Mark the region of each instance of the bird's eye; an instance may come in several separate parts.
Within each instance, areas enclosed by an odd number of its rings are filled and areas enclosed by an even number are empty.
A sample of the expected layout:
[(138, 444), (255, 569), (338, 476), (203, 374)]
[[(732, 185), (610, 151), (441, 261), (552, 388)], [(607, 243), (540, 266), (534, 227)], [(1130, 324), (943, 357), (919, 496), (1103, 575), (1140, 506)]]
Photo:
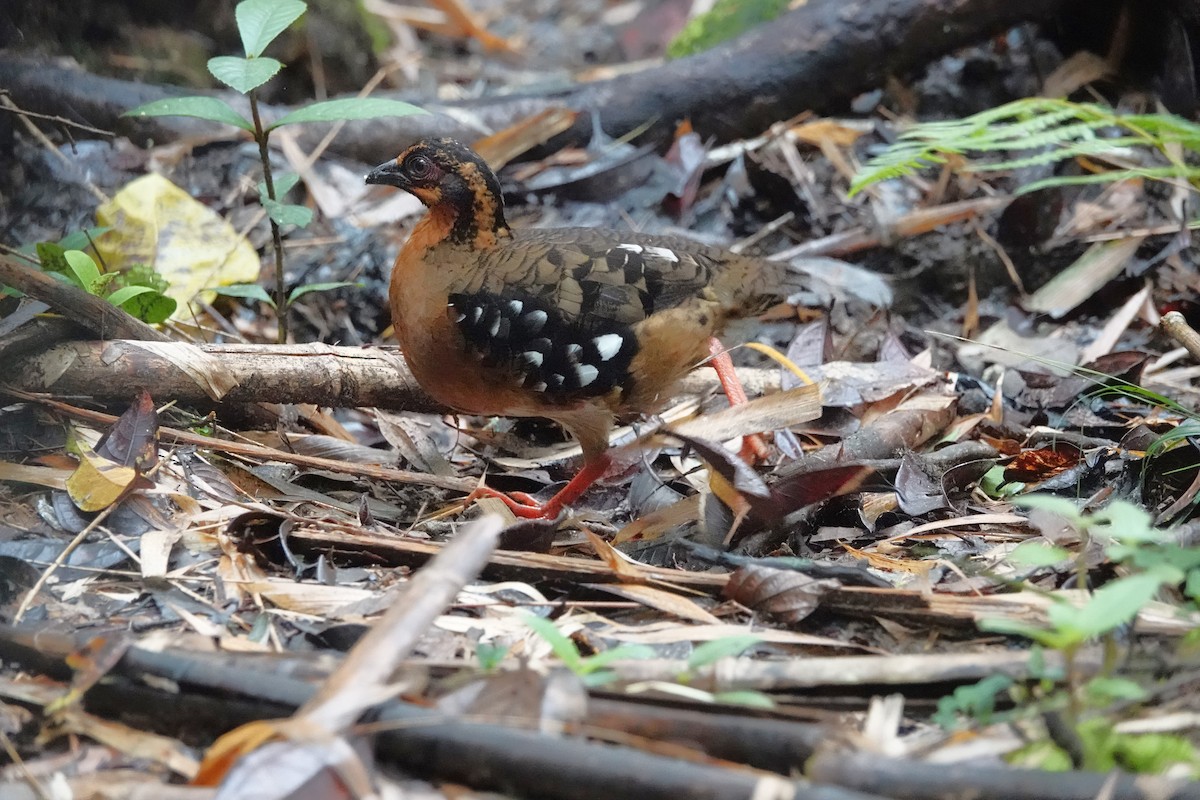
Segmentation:
[(427, 179), (433, 176), (434, 166), (431, 160), (425, 156), (421, 155), (417, 155), (408, 160), (406, 166), (406, 170), (412, 178), (419, 180)]

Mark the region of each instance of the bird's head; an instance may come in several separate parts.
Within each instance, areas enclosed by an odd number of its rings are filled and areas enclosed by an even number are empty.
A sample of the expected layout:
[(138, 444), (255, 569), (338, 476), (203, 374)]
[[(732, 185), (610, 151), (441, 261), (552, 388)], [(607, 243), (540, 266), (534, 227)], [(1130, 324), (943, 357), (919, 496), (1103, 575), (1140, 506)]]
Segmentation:
[(507, 231), (503, 208), (502, 192), (498, 179), (482, 158), (469, 147), (453, 139), (420, 140), (392, 160), (378, 166), (366, 175), (366, 183), (395, 186), (412, 194), (430, 209), (452, 214), (465, 234), (470, 227), (474, 234)]

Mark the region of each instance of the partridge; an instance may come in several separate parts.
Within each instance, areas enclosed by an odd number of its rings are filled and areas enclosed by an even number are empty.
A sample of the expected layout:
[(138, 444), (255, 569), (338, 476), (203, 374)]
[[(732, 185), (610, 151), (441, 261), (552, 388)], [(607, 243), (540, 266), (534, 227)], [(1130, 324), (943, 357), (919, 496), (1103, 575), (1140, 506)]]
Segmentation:
[(550, 418), (570, 430), (582, 447), (584, 466), (566, 486), (544, 504), (518, 492), (511, 496), (483, 488), (480, 493), (499, 496), (520, 516), (553, 517), (574, 502), (609, 468), (608, 437), (616, 415), (653, 412), (669, 399), (677, 382), (694, 367), (712, 357), (732, 402), (740, 388), (727, 355), (715, 338), (731, 319), (757, 315), (804, 287), (786, 263), (753, 258), (679, 237), (646, 235), (597, 228), (513, 229), (507, 224), (499, 179), (476, 152), (453, 139), (423, 140), (367, 174), (366, 183), (395, 186), (415, 195), (428, 209), (396, 257), (389, 295), (395, 331), (404, 356), (416, 380), (434, 399), (460, 412), (477, 415)]

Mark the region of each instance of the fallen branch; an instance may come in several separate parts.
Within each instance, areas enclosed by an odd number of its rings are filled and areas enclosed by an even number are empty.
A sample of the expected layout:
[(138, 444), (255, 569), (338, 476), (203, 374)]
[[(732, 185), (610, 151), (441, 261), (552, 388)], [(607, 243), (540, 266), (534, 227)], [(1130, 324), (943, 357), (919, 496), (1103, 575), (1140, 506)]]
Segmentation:
[[(321, 344), (279, 345), (156, 343), (150, 348), (138, 341), (65, 341), (41, 352), (30, 352), (9, 360), (3, 380), (8, 387), (29, 393), (48, 393), (60, 396), (84, 396), (103, 401), (128, 401), (142, 387), (152, 390), (155, 397), (170, 398), (186, 406), (211, 405), (211, 388), (214, 382), (229, 386), (221, 398), (222, 403), (306, 403), (327, 407), (374, 407), (396, 410), (429, 412), (446, 411), (421, 390), (401, 356), (395, 349), (341, 347)], [(752, 395), (779, 389), (776, 370), (743, 368), (739, 372)], [(712, 391), (718, 383), (710, 370), (701, 370), (688, 377), (681, 390), (695, 395)], [(201, 365), (212, 365), (206, 372)]]
[(1104, 797), (1114, 800), (1196, 800), (1200, 797), (1200, 785), (1187, 779), (1171, 779), (1147, 775), (1135, 776), (1114, 771), (1108, 774), (1092, 772), (1054, 772), (967, 763), (961, 764), (929, 763), (888, 758), (872, 753), (850, 753), (831, 750), (818, 755), (808, 763), (810, 775), (815, 779), (868, 791), (886, 791), (889, 797), (937, 800), (968, 797), (979, 800), (1079, 800)]
[(101, 338), (137, 339), (147, 341), (170, 341), (167, 335), (133, 317), (122, 309), (103, 299), (56, 278), (49, 273), (11, 257), (0, 255), (0, 284), (15, 288), (46, 303), (63, 315), (94, 332)]
[[(628, 746), (601, 744), (574, 737), (555, 737), (502, 725), (455, 719), (440, 711), (399, 701), (381, 704), (378, 719), (384, 728), (376, 741), (379, 758), (423, 777), (532, 797), (555, 797), (588, 800), (623, 796), (654, 800), (699, 800), (773, 798), (800, 800), (884, 800), (883, 796), (812, 784), (733, 764), (701, 763), (644, 752)], [(108, 692), (119, 687), (136, 696), (146, 675), (169, 677), (193, 697), (204, 690), (220, 692), (222, 699), (232, 696), (298, 707), (313, 697), (315, 686), (273, 670), (255, 670), (221, 663), (201, 653), (193, 654), (177, 651), (158, 653), (131, 646), (109, 673), (130, 680), (108, 681)], [(67, 674), (66, 657), (84, 643), (82, 639), (54, 633), (34, 634), (0, 625), (0, 658), (57, 675)]]
[[(348, 124), (331, 149), (368, 163), (375, 163), (426, 135), (450, 135), (471, 140), (505, 128), (530, 115), (555, 107), (597, 113), (605, 130), (617, 137), (648, 123), (650, 137), (666, 138), (680, 120), (688, 119), (703, 137), (726, 141), (758, 135), (778, 121), (807, 110), (842, 112), (856, 94), (882, 85), (889, 77), (911, 74), (938, 57), (1023, 22), (1052, 19), (1064, 5), (1063, 0), (811, 0), (777, 19), (704, 53), (612, 79), (576, 85), (554, 92), (500, 95), (446, 105), (405, 94), (399, 98), (422, 104), (431, 114)], [(67, 118), (126, 135), (138, 142), (168, 140), (213, 129), (210, 124), (181, 117), (136, 121), (120, 118), (120, 113), (144, 102), (184, 94), (178, 88), (147, 86), (10, 56), (0, 58), (0, 82), (23, 109)], [(571, 129), (551, 142), (551, 147), (586, 143), (591, 134), (591, 114), (583, 113)], [(310, 125), (300, 133), (301, 145), (311, 148), (325, 135), (328, 125)], [(268, 119), (279, 118), (288, 108), (265, 108)], [(238, 108), (245, 99), (228, 93), (222, 96)]]

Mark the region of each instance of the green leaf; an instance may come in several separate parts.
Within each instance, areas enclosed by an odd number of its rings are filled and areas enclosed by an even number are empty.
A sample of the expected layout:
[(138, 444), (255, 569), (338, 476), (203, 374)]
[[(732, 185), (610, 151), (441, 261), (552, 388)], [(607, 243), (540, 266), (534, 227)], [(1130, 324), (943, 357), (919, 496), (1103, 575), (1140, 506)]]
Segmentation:
[(1045, 650), (1041, 645), (1035, 644), (1030, 648), (1029, 661), (1029, 675), (1036, 680), (1053, 684), (1065, 680), (1065, 665), (1050, 665), (1046, 663)]
[(582, 659), (574, 642), (562, 633), (553, 622), (527, 613), (523, 618), (524, 623), (546, 642), (567, 668), (577, 675), (582, 676), (587, 672), (582, 663)]
[(1166, 734), (1147, 734), (1135, 735), (1119, 733), (1115, 735), (1112, 747), (1116, 760), (1120, 766), (1129, 771), (1148, 774), (1161, 774), (1176, 764), (1185, 764), (1191, 767), (1188, 774), (1194, 781), (1197, 776), (1197, 768), (1200, 764), (1200, 760), (1194, 746), (1183, 736)]
[(1184, 590), (1186, 595), (1194, 601), (1200, 600), (1200, 570), (1194, 569), (1188, 572)]
[(1123, 542), (1154, 542), (1163, 541), (1166, 537), (1165, 532), (1154, 528), (1152, 516), (1143, 509), (1123, 500), (1115, 500), (1107, 506), (1094, 513), (1092, 517), (1095, 521), (1107, 525), (1113, 538)]
[(1023, 508), (1044, 510), (1062, 517), (1078, 526), (1082, 522), (1083, 517), (1076, 502), (1072, 500), (1045, 494), (1034, 494), (1014, 498), (1012, 502), (1016, 505)]
[(1035, 769), (1052, 772), (1065, 772), (1072, 769), (1073, 765), (1070, 756), (1050, 740), (1037, 739), (1005, 755), (1004, 758), (1011, 766)]
[(94, 295), (99, 295), (103, 290), (106, 283), (93, 259), (84, 252), (77, 250), (68, 250), (63, 253), (68, 266), (67, 274), (71, 276), (85, 290)]
[(1073, 554), (1064, 548), (1054, 546), (1039, 540), (1031, 540), (1020, 543), (1005, 559), (1013, 565), (1027, 567), (1044, 567), (1058, 564), (1071, 558)]
[(246, 57), (258, 57), (274, 39), (300, 17), (306, 10), (306, 4), (297, 0), (243, 0), (236, 8), (235, 15)]
[(261, 202), (269, 217), (279, 226), (292, 225), (302, 228), (307, 226), (313, 219), (313, 210), (302, 205), (282, 203), (268, 198), (263, 198)]
[(223, 101), (213, 97), (191, 96), (190, 97), (170, 98), (147, 103), (125, 112), (120, 116), (131, 117), (183, 116), (198, 118), (234, 126), (250, 132), (254, 132), (254, 126)]
[(149, 265), (134, 263), (124, 268), (120, 276), (121, 284), (129, 286), (146, 286), (161, 294), (166, 292), (169, 287), (169, 282)]
[(1067, 633), (1042, 628), (1032, 624), (1007, 619), (995, 618), (984, 618), (979, 621), (978, 626), (981, 631), (1023, 636), (1052, 649), (1061, 649), (1071, 645), (1081, 643), (1082, 639)]
[(1141, 701), (1148, 696), (1147, 690), (1135, 681), (1123, 678), (1098, 676), (1088, 681), (1083, 687), (1091, 700), (1098, 706), (1108, 705), (1114, 701)]
[(95, 226), (79, 231), (75, 231), (63, 237), (57, 244), (67, 250), (83, 250), (91, 245), (92, 241), (111, 229), (111, 227), (105, 226)]
[(585, 687), (592, 688), (599, 688), (612, 683), (619, 679), (619, 675), (611, 670), (598, 670), (588, 673), (578, 674)]
[(627, 660), (640, 660), (654, 658), (656, 654), (654, 650), (646, 645), (634, 644), (622, 644), (581, 659), (581, 665), (585, 674), (592, 673), (616, 661)]
[(1006, 480), (1004, 476), (1006, 469), (1004, 465), (997, 464), (987, 471), (979, 481), (979, 487), (989, 496), (995, 498), (1006, 498), (1018, 494), (1024, 490), (1025, 484), (1020, 482)]
[(500, 665), (507, 654), (509, 649), (507, 645), (499, 645), (491, 643), (482, 642), (478, 642), (475, 649), (475, 653), (481, 669), (486, 672), (491, 672), (496, 670)]
[(287, 301), (289, 305), (302, 296), (308, 293), (326, 291), (353, 286), (361, 287), (362, 283), (343, 281), (338, 282), (332, 282), (309, 284), (295, 287), (289, 295)]
[(256, 300), (265, 303), (275, 309), (276, 304), (263, 287), (256, 284), (235, 284), (226, 286), (213, 287), (209, 289), (218, 294), (225, 296)]
[(1050, 606), (1049, 613), (1051, 621), (1061, 626), (1069, 625), (1072, 631), (1086, 638), (1094, 637), (1108, 632), (1128, 622), (1152, 599), (1164, 582), (1165, 577), (1159, 570), (1127, 576), (1111, 581), (1096, 591), (1086, 605), (1081, 608)]
[(947, 730), (958, 727), (958, 715), (962, 714), (985, 724), (990, 722), (994, 713), (998, 696), (1009, 689), (1015, 683), (1011, 677), (1000, 675), (991, 675), (975, 684), (956, 688), (952, 694), (939, 699), (934, 721)]
[(772, 710), (776, 708), (776, 703), (771, 697), (759, 691), (747, 690), (735, 690), (731, 691), (714, 693), (711, 698), (715, 702), (730, 705), (735, 705), (750, 708), (766, 710)]
[(680, 33), (668, 44), (667, 53), (671, 58), (677, 58), (706, 50), (755, 26), (772, 20), (788, 8), (788, 0), (717, 0), (709, 10), (690, 20)]
[(160, 293), (152, 288), (143, 286), (125, 286), (106, 298), (112, 303), (121, 307), (129, 314), (149, 324), (157, 324), (166, 321), (177, 309), (177, 301)]
[(739, 655), (760, 643), (763, 638), (750, 634), (724, 637), (697, 645), (688, 660), (688, 670), (696, 670), (711, 665), (724, 658)]
[(243, 58), (232, 56), (220, 56), (209, 59), (207, 66), (210, 73), (220, 81), (242, 94), (247, 94), (252, 90), (264, 84), (282, 69), (283, 64), (277, 60), (265, 57), (251, 58)]
[(960, 170), (981, 173), (999, 170), (1009, 171), (1085, 157), (1095, 161), (1154, 164), (1166, 161), (1167, 165), (1112, 169), (1085, 175), (1056, 175), (1014, 187), (1017, 195), (1045, 188), (1111, 182), (1133, 178), (1194, 182), (1200, 172), (1180, 150), (1200, 152), (1200, 129), (1194, 122), (1169, 114), (1123, 114), (1106, 106), (1049, 98), (1024, 98), (964, 118), (917, 124), (902, 132), (895, 143), (870, 161), (852, 181), (851, 196), (873, 182), (904, 176), (924, 167), (947, 163), (952, 156), (1005, 154), (999, 158), (972, 162), (960, 157)]
[(273, 129), (285, 125), (298, 123), (369, 119), (381, 117), (396, 117), (429, 113), (416, 106), (404, 102), (380, 98), (345, 98), (315, 103), (293, 111), (275, 122), (269, 129)]
[[(297, 173), (284, 173), (283, 175), (273, 176), (273, 184), (275, 192), (275, 199), (278, 200), (286, 196), (288, 192), (298, 184), (300, 177)], [(270, 199), (267, 189), (265, 180), (258, 182), (257, 187), (260, 199), (264, 201)]]
[(69, 268), (65, 256), (66, 248), (53, 242), (38, 242), (36, 246), (36, 253), (42, 269), (46, 271), (65, 273)]
[(128, 301), (140, 295), (148, 293), (153, 293), (154, 290), (148, 287), (140, 286), (125, 286), (115, 291), (106, 298), (111, 303), (117, 306), (121, 306)]

